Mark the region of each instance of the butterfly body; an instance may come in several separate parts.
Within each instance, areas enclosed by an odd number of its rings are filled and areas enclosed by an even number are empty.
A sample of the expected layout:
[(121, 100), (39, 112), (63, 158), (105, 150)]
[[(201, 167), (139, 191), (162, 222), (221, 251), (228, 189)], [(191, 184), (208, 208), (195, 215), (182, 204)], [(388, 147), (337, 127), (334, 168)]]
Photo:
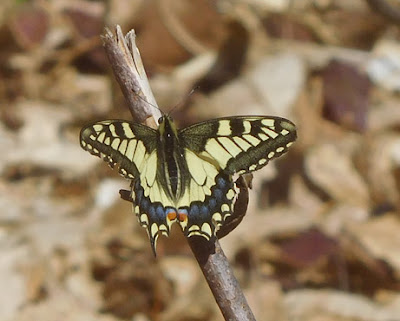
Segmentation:
[(283, 154), (296, 138), (295, 125), (289, 121), (280, 117), (250, 116), (226, 117), (203, 122), (178, 130), (170, 116), (166, 115), (160, 118), (158, 130), (136, 123), (119, 120), (107, 120), (94, 123), (82, 129), (80, 137), (81, 146), (94, 155), (101, 157), (113, 168), (118, 162), (120, 174), (133, 181), (131, 194), (135, 212), (141, 225), (146, 228), (154, 251), (159, 233), (168, 235), (172, 224), (178, 222), (186, 236), (200, 235), (208, 239), (212, 238), (228, 216), (232, 214), (234, 201), (236, 195), (232, 175), (251, 172), (265, 166), (269, 160)]

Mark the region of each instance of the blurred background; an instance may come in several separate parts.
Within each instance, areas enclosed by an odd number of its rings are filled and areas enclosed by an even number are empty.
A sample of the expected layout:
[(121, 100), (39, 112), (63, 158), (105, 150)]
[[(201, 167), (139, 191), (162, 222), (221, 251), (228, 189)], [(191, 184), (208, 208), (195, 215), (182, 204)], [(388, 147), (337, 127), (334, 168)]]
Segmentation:
[(169, 238), (161, 237), (158, 242), (158, 258), (153, 257), (145, 229), (141, 228), (132, 212), (130, 203), (120, 199), (118, 189), (129, 189), (129, 183), (98, 159), (80, 149), (78, 137), (80, 128), (93, 120), (115, 118), (132, 119), (105, 55), (100, 37), (106, 25), (112, 29), (118, 23), (125, 33), (134, 28), (137, 34), (137, 42), (158, 104), (165, 113), (177, 105), (172, 114), (181, 127), (210, 118), (243, 114), (275, 115), (285, 117), (296, 123), (299, 137), (288, 153), (255, 174), (247, 214), (242, 223), (220, 242), (258, 320), (339, 321), (400, 320), (400, 95), (400, 2), (387, 0), (185, 0), (33, 1), (2, 0), (0, 6), (0, 261), (0, 320), (13, 321), (86, 321), (151, 320), (160, 321), (223, 320), (221, 315), (179, 228), (174, 228)]

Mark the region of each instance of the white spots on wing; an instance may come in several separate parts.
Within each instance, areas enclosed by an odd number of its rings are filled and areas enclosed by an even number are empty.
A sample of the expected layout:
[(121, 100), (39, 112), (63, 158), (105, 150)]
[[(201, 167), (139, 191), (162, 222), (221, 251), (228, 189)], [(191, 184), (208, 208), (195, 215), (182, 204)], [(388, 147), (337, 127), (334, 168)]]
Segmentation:
[(193, 232), (201, 230), (200, 229), (198, 225), (193, 225), (189, 227), (188, 230), (189, 232)]
[(160, 201), (160, 189), (159, 184), (155, 184), (147, 187), (149, 191), (149, 195), (150, 201), (154, 203), (155, 202)]
[(101, 143), (103, 143), (105, 138), (105, 134), (106, 136), (105, 132), (101, 132), (97, 138), (97, 141)]
[(190, 198), (195, 200), (198, 199), (200, 200), (204, 198), (204, 193), (200, 193), (202, 194), (202, 198), (199, 194), (200, 194), (199, 186), (195, 180), (191, 178), (189, 186), (190, 192)]
[(126, 149), (127, 149), (128, 141), (127, 139), (123, 139), (118, 149), (121, 154), (125, 155)]
[(232, 132), (230, 124), (230, 120), (220, 120), (217, 134), (219, 136), (228, 136), (232, 134)]
[(244, 129), (243, 134), (249, 134), (251, 131), (252, 126), (250, 121), (246, 120), (245, 121), (244, 119), (243, 124)]
[(218, 224), (220, 224), (222, 221), (222, 215), (218, 212), (214, 213), (212, 216), (212, 220)]
[(259, 165), (263, 165), (267, 163), (267, 159), (263, 158), (259, 160), (258, 163)]
[(92, 141), (96, 140), (96, 136), (93, 134), (92, 133), (89, 137)]
[[(160, 190), (159, 200), (158, 201), (163, 204), (164, 207), (171, 206), (169, 207), (173, 207), (173, 205), (172, 201), (168, 198), (166, 193), (165, 192), (164, 188), (159, 186)], [(155, 183), (158, 185), (160, 185), (157, 182)]]
[(132, 139), (134, 140), (130, 140), (126, 149), (125, 155), (128, 159), (132, 161), (135, 152), (137, 141), (137, 140)]
[(203, 223), (202, 227), (201, 228), (202, 232), (203, 232), (209, 236), (210, 238), (212, 235), (212, 231), (211, 226), (207, 223)]
[(259, 133), (258, 136), (262, 141), (265, 141), (269, 139), (270, 137), (262, 133)]
[(188, 207), (190, 205), (191, 201), (190, 189), (185, 188), (184, 193), (177, 201), (176, 206), (177, 208), (181, 208)]
[(143, 192), (145, 197), (149, 197), (150, 192), (151, 190), (151, 188), (150, 188), (146, 185), (141, 187), (143, 187)]
[(243, 135), (242, 137), (248, 141), (248, 142), (254, 146), (257, 146), (261, 141), (257, 138), (251, 135)]
[(104, 126), (100, 124), (94, 124), (93, 127), (94, 131), (99, 132), (103, 130)]
[(246, 151), (252, 146), (249, 143), (242, 139), (243, 138), (238, 137), (234, 136), (236, 137), (233, 137), (233, 139), (238, 146), (244, 151)]
[(151, 226), (150, 233), (152, 238), (153, 236), (153, 238), (157, 235), (158, 231), (158, 227), (156, 223), (153, 223)]
[(276, 150), (277, 153), (280, 153), (284, 151), (284, 147), (278, 147)]
[(288, 130), (284, 129), (281, 131), (281, 135), (285, 136), (290, 133)]
[(182, 230), (185, 230), (188, 224), (188, 220), (183, 220), (185, 221), (179, 221), (179, 225), (180, 225)]
[(211, 195), (211, 190), (209, 186), (205, 185), (204, 187), (203, 185), (203, 191), (205, 195)]
[(120, 144), (120, 140), (119, 138), (115, 138), (115, 140), (114, 138), (111, 144), (111, 147), (116, 150), (118, 150), (119, 144)]
[(121, 123), (124, 133), (124, 135), (128, 138), (134, 138), (135, 136), (131, 128), (129, 123), (125, 122)]
[(274, 131), (268, 128), (262, 127), (262, 130), (269, 136), (274, 139), (275, 138), (279, 135)]
[[(144, 225), (148, 226), (149, 222), (147, 214), (141, 214), (139, 220), (140, 218), (140, 222), (143, 226)], [(139, 208), (137, 205), (135, 208), (137, 207)]]
[(146, 158), (145, 159), (146, 151), (145, 147), (142, 141), (137, 141), (136, 149), (133, 157), (133, 161), (137, 167), (137, 168), (139, 172), (142, 172), (143, 168), (144, 167)]
[(270, 153), (266, 156), (270, 159), (273, 158), (275, 154), (275, 153), (276, 152), (273, 151), (269, 152)]
[(253, 171), (257, 169), (257, 166), (258, 165), (254, 164), (249, 167), (249, 171)]
[(124, 168), (120, 167), (119, 169), (119, 173), (125, 177), (126, 177), (128, 173), (127, 172)]
[(273, 127), (275, 124), (275, 120), (273, 119), (262, 119), (261, 121), (262, 125), (269, 127)]
[(187, 149), (185, 149), (185, 155), (188, 168), (189, 171), (191, 175), (198, 185), (202, 185), (204, 184), (206, 180), (207, 174), (203, 166), (204, 161), (191, 151)]
[(230, 189), (226, 195), (226, 196), (228, 200), (232, 200), (233, 199), (235, 195), (235, 191), (232, 189)]
[[(134, 209), (134, 213), (137, 215), (141, 214), (140, 213), (140, 209), (138, 205), (135, 205)], [(142, 220), (139, 221), (142, 222)]]
[(190, 195), (189, 197), (187, 206), (189, 206), (191, 202), (196, 201), (204, 202), (206, 195), (204, 190), (202, 186), (200, 186), (192, 179), (190, 182)]
[(209, 139), (205, 147), (205, 149), (218, 163), (222, 169), (225, 169), (227, 163), (231, 157), (231, 155), (220, 145), (216, 139), (212, 138), (213, 139)]
[(158, 202), (162, 204), (164, 207), (171, 206), (169, 207), (174, 207), (175, 205), (173, 201), (168, 197), (163, 187), (155, 180), (153, 184), (150, 186), (145, 183), (143, 185), (142, 182), (144, 182), (144, 175), (141, 175), (141, 184), (144, 190), (144, 195), (149, 198), (152, 203)]
[(111, 123), (108, 127), (110, 131), (112, 136), (116, 137), (118, 136), (116, 132), (115, 125)]
[(222, 204), (221, 209), (222, 212), (231, 212), (230, 208), (228, 204)]
[(156, 151), (153, 151), (147, 159), (146, 163), (145, 172), (144, 176), (146, 180), (148, 186), (152, 186), (154, 184), (156, 176), (157, 170), (157, 155)]
[(111, 141), (111, 138), (110, 137), (106, 137), (104, 141), (105, 146), (106, 145), (110, 145)]
[(231, 138), (225, 137), (219, 137), (218, 140), (219, 141), (221, 145), (223, 145), (228, 152), (233, 156), (236, 157), (242, 150), (233, 142)]
[(286, 144), (286, 146), (287, 148), (291, 146), (292, 144), (293, 146), (293, 142), (290, 142)]

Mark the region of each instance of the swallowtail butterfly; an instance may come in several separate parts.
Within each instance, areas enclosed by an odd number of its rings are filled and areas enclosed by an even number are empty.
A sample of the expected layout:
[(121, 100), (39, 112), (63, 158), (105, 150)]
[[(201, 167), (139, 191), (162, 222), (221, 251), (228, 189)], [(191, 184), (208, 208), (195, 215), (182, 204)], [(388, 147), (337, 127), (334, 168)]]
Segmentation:
[(126, 178), (133, 180), (131, 195), (134, 205), (134, 211), (141, 225), (147, 229), (154, 253), (159, 232), (168, 236), (172, 223), (178, 222), (186, 236), (201, 235), (208, 240), (213, 237), (226, 218), (232, 214), (234, 199), (236, 194), (232, 175), (248, 173), (259, 169), (266, 165), (268, 161), (283, 154), (296, 139), (296, 128), (292, 122), (283, 118), (262, 116), (243, 116), (219, 118), (195, 124), (178, 130), (170, 116), (164, 115), (159, 120), (159, 126), (156, 130), (138, 123), (121, 120), (105, 120), (88, 125), (81, 130), (80, 141), (82, 148), (108, 162), (112, 168), (119, 163), (119, 173)]

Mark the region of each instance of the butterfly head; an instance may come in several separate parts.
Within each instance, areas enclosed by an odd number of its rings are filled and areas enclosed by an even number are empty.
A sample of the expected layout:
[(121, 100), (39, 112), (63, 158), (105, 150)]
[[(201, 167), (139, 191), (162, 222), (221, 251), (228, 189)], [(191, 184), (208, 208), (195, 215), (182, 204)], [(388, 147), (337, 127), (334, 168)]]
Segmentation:
[(161, 135), (165, 135), (164, 134), (168, 135), (172, 135), (177, 136), (177, 129), (175, 124), (171, 116), (165, 114), (158, 119), (159, 127), (159, 131)]

